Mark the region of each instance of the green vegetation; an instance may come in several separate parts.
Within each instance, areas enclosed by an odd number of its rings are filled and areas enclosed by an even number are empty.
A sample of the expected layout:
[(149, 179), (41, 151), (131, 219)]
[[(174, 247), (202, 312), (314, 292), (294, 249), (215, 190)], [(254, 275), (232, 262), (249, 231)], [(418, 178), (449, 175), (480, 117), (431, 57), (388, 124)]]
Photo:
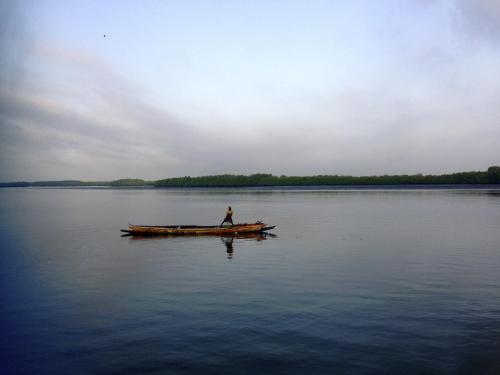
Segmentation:
[(490, 183), (494, 183), (499, 184), (500, 182), (500, 166), (492, 166), (488, 168), (487, 173), (488, 182)]
[(30, 185), (30, 183), (22, 181), (18, 181), (20, 182), (12, 182), (0, 183), (0, 188), (3, 187), (29, 187)]
[(243, 175), (222, 175), (198, 177), (184, 177), (159, 180), (154, 185), (158, 187), (221, 187), (226, 186), (230, 187), (245, 186), (314, 186), (337, 185), (427, 185), (450, 184), (483, 184), (500, 183), (500, 167), (490, 167), (487, 172), (475, 171), (477, 172), (464, 172), (441, 175), (399, 175), (365, 176), (320, 175), (314, 176), (274, 176), (270, 174), (255, 174), (247, 176)]
[(277, 182), (278, 177), (276, 177), (270, 174), (255, 174), (247, 176), (243, 175), (232, 175), (227, 174), (223, 175), (208, 176), (196, 177), (184, 177), (172, 178), (156, 181), (154, 185), (158, 187), (208, 187), (231, 186), (235, 187), (240, 186), (270, 186), (283, 185)]
[(150, 181), (149, 183), (141, 179), (118, 179), (120, 180), (116, 180), (109, 183), (109, 186), (118, 187), (122, 187), (141, 186), (145, 186), (153, 184)]
[(31, 182), (29, 186), (38, 187), (66, 187), (77, 186), (75, 187), (82, 186), (106, 186), (104, 182), (86, 182), (75, 180), (64, 180), (60, 181), (37, 181), (32, 183)]
[(3, 187), (129, 187), (152, 186), (153, 182), (140, 179), (118, 179), (120, 180), (108, 181), (85, 181), (73, 180), (51, 181), (19, 182), (14, 182), (0, 183), (0, 188)]
[(94, 186), (127, 187), (151, 186), (158, 187), (235, 187), (262, 186), (317, 186), (340, 185), (423, 185), (488, 184), (500, 184), (500, 166), (492, 166), (486, 171), (477, 171), (438, 175), (424, 175), (420, 174), (412, 175), (355, 176), (329, 175), (305, 176), (275, 176), (271, 174), (231, 175), (230, 174), (196, 177), (181, 177), (164, 179), (156, 181), (147, 181), (140, 179), (121, 179), (107, 182), (99, 181), (86, 182), (75, 180), (53, 181), (19, 182), (0, 183), (0, 187), (71, 187)]

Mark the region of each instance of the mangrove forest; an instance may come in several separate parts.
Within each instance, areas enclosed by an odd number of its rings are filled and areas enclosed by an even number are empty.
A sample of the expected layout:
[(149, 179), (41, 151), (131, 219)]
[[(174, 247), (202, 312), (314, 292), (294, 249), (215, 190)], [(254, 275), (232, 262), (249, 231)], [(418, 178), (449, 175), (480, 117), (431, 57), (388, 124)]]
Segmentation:
[(201, 187), (241, 187), (264, 186), (315, 186), (384, 185), (467, 185), (500, 184), (500, 166), (491, 166), (485, 171), (475, 171), (436, 175), (425, 175), (421, 174), (405, 175), (359, 176), (334, 175), (298, 176), (277, 176), (270, 174), (262, 173), (247, 175), (238, 175), (228, 174), (193, 177), (188, 176), (162, 179), (155, 181), (148, 181), (140, 179), (123, 179), (111, 181), (82, 181), (76, 180), (21, 182), (8, 182), (0, 183), (0, 187), (88, 187), (92, 186), (99, 187), (147, 187), (170, 188)]

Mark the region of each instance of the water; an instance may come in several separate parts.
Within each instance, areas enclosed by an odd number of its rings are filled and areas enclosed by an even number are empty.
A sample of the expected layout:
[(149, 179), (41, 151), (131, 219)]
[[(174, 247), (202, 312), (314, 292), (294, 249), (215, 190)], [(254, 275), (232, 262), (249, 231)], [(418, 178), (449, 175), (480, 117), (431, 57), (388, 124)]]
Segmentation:
[[(189, 373), (380, 374), (499, 374), (500, 370), (500, 190), (295, 190), (221, 189), (217, 190), (1, 189), (0, 194), (1, 263), (0, 268), (1, 305), (0, 372), (48, 374)], [(139, 239), (120, 236), (119, 230), (129, 224), (219, 224), (228, 205), (233, 206), (235, 221), (254, 221), (259, 218), (277, 227), (275, 237), (222, 239), (218, 237)]]

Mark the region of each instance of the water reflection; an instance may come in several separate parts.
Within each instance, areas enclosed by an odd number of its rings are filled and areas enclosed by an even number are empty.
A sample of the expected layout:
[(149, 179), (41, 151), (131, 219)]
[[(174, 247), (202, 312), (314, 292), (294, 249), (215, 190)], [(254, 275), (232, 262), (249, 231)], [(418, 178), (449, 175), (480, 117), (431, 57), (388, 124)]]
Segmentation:
[(234, 238), (230, 237), (230, 238), (221, 237), (221, 240), (226, 247), (227, 257), (227, 259), (231, 260), (233, 257), (234, 250), (233, 246)]
[(132, 241), (136, 241), (161, 240), (177, 238), (189, 238), (212, 237), (219, 237), (225, 248), (227, 255), (227, 259), (233, 260), (235, 239), (242, 240), (250, 240), (261, 241), (265, 240), (269, 238), (277, 238), (277, 235), (270, 233), (244, 233), (240, 234), (230, 234), (222, 236), (220, 235), (193, 235), (179, 236), (166, 234), (150, 235), (140, 235), (124, 234), (120, 237), (126, 237)]
[(235, 238), (238, 239), (252, 239), (257, 241), (261, 241), (265, 240), (269, 237), (270, 238), (276, 238), (277, 236), (273, 234), (269, 233), (249, 233), (244, 235), (222, 236), (221, 239), (222, 243), (224, 244), (226, 248), (227, 257), (228, 261), (233, 259), (234, 249), (234, 242)]

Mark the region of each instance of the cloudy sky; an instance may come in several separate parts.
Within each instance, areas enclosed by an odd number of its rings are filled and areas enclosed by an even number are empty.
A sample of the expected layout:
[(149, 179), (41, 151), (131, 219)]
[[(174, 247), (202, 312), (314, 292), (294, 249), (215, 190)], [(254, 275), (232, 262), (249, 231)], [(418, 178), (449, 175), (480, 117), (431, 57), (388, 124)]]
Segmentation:
[(278, 175), (436, 173), (485, 169), (500, 162), (500, 2), (496, 0), (283, 1), (0, 1), (0, 181), (56, 179), (104, 180), (131, 177), (150, 179), (189, 175), (268, 172)]

